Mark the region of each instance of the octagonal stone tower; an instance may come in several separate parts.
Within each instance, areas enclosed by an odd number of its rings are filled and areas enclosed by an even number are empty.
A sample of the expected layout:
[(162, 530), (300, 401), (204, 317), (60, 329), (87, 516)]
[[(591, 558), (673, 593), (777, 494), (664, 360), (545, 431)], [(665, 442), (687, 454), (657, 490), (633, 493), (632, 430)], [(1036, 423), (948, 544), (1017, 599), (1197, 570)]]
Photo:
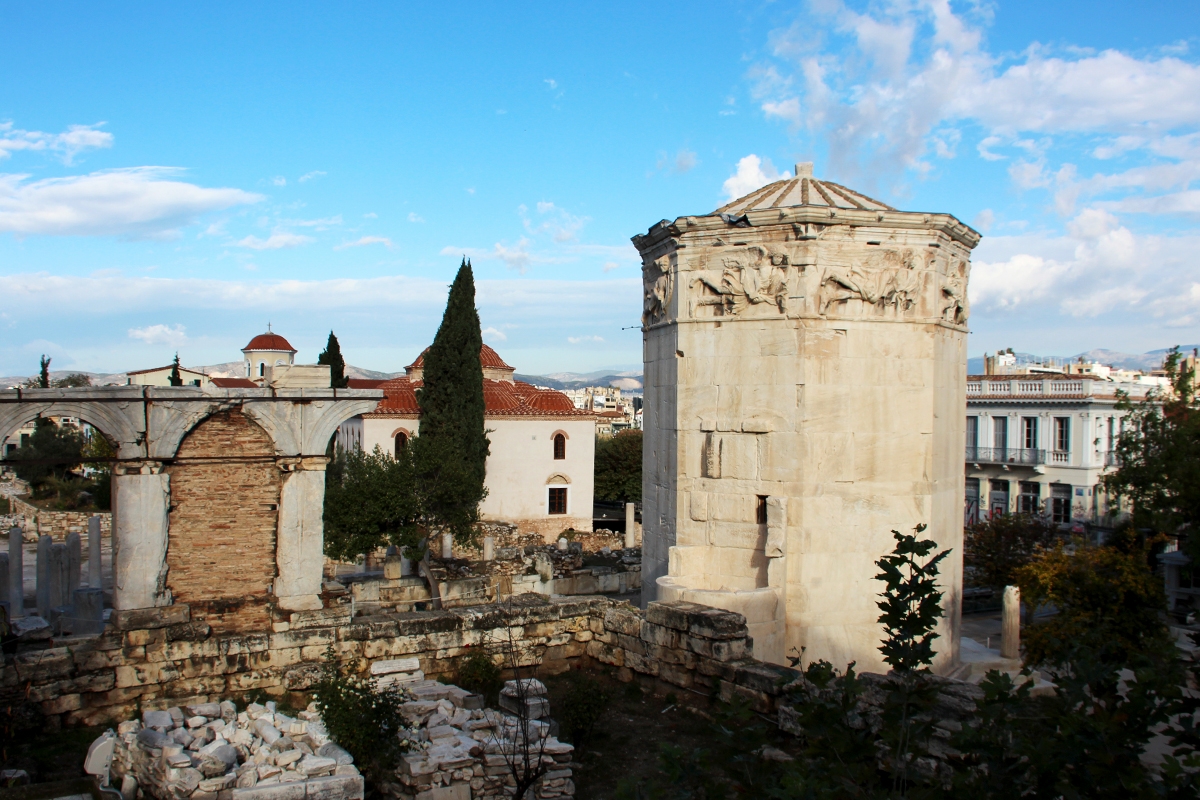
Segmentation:
[(812, 164), (798, 164), (796, 177), (770, 184), (711, 213), (660, 222), (632, 240), (643, 258), (645, 387), (643, 479), (644, 599), (689, 600), (746, 614), (758, 658), (778, 663), (803, 647), (805, 662), (825, 658), (840, 668), (853, 659), (861, 670), (882, 671), (875, 560), (893, 548), (892, 532), (928, 523), (926, 535), (954, 551), (942, 570), (946, 614), (934, 669), (945, 671), (957, 663), (961, 607), (967, 297), (970, 253), (981, 237), (951, 215), (902, 212), (837, 184), (812, 178)]

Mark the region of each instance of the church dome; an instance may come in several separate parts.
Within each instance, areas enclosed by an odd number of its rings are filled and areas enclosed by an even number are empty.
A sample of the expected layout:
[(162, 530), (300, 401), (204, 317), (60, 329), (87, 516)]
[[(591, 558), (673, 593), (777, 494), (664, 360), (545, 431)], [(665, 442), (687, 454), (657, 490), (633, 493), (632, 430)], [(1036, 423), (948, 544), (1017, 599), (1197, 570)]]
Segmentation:
[(272, 332), (268, 332), (255, 336), (242, 350), (243, 352), (258, 351), (270, 351), (295, 353), (297, 352), (284, 337)]

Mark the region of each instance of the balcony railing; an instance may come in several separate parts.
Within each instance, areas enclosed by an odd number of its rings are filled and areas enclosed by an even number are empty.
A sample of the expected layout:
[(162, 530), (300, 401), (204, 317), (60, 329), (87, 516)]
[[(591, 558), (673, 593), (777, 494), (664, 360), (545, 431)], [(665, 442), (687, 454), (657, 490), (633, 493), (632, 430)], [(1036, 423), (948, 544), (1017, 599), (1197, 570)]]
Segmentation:
[(965, 461), (973, 463), (994, 463), (1028, 465), (1038, 465), (1046, 463), (1046, 452), (1040, 449), (1012, 448), (966, 447)]

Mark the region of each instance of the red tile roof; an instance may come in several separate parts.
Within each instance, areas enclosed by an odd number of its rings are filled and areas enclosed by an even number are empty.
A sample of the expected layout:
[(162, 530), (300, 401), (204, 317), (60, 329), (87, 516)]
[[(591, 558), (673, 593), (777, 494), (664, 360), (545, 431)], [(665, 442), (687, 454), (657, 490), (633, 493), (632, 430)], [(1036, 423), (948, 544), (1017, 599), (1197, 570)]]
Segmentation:
[(279, 351), (295, 353), (297, 352), (284, 337), (272, 332), (268, 332), (254, 337), (242, 351)]
[(363, 379), (349, 378), (347, 388), (352, 389), (375, 389), (380, 387), (387, 380), (381, 379)]
[[(491, 368), (512, 370), (515, 369), (503, 361), (503, 360), (494, 349), (484, 343), (481, 347), (480, 356), (481, 365), (485, 368)], [(417, 369), (423, 369), (424, 363), (424, 356), (429, 348), (426, 348), (406, 370)]]
[[(486, 417), (573, 417), (594, 418), (593, 412), (576, 409), (570, 399), (559, 391), (537, 389), (528, 383), (490, 380), (486, 378), (483, 383)], [(415, 391), (422, 386), (423, 381), (411, 381), (407, 378), (401, 377), (383, 382), (378, 388), (382, 389), (385, 396), (373, 413), (363, 416), (417, 416), (419, 412)]]
[(251, 380), (246, 378), (231, 378), (215, 377), (210, 379), (212, 385), (219, 388), (259, 388), (257, 384)]

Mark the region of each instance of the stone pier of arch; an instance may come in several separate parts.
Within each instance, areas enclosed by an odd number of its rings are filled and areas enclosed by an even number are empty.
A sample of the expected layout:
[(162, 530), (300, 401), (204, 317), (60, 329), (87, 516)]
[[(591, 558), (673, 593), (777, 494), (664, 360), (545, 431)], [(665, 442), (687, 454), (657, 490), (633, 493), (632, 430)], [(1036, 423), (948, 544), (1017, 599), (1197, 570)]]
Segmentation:
[(193, 619), (203, 617), (216, 630), (262, 629), (268, 605), (287, 612), (322, 608), (323, 525), (322, 516), (327, 446), (341, 421), (372, 410), (383, 395), (378, 390), (118, 386), (63, 389), (17, 389), (0, 391), (0, 441), (35, 417), (77, 417), (102, 432), (116, 448), (112, 488), (114, 574), (113, 605), (119, 614), (187, 602)]

